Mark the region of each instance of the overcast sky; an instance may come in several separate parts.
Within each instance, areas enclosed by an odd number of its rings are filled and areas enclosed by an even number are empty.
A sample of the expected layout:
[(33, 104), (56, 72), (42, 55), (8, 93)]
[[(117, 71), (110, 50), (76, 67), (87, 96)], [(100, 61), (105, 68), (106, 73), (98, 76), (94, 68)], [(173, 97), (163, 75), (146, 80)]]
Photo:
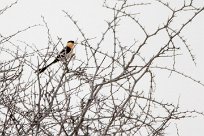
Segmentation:
[[(76, 40), (81, 38), (81, 37), (77, 30), (68, 18), (67, 19), (62, 11), (63, 9), (73, 15), (74, 19), (78, 20), (79, 25), (80, 25), (89, 37), (100, 37), (102, 32), (107, 25), (105, 20), (107, 20), (112, 16), (112, 12), (102, 7), (103, 1), (101, 0), (26, 0), (19, 0), (17, 4), (0, 16), (0, 33), (4, 35), (9, 35), (19, 30), (32, 25), (39, 24), (43, 25), (42, 15), (48, 24), (52, 36), (57, 40), (57, 36), (62, 38), (62, 42), (66, 42), (68, 40)], [(157, 82), (157, 89), (155, 93), (156, 98), (169, 102), (177, 103), (179, 98), (180, 107), (185, 110), (187, 109), (191, 110), (193, 109), (204, 112), (204, 87), (180, 76), (173, 74), (170, 78), (168, 73), (162, 72), (158, 75)], [(184, 54), (184, 56), (179, 58), (177, 68), (196, 79), (200, 80), (204, 83), (204, 52), (204, 12), (196, 17), (194, 21), (188, 25), (188, 26), (183, 32), (183, 34), (191, 46), (192, 51), (196, 57), (196, 67), (190, 60), (190, 56)], [(204, 116), (192, 119), (185, 119), (181, 121), (178, 124), (181, 136), (204, 136)], [(31, 44), (36, 45), (39, 49), (47, 47), (47, 40), (46, 29), (40, 26), (30, 30), (24, 34), (23, 33), (17, 36), (15, 40), (23, 40)], [(162, 8), (153, 7), (143, 12), (143, 20), (149, 30), (153, 29), (158, 26), (151, 25), (166, 18)], [(136, 36), (137, 32), (128, 28), (132, 27), (130, 22), (126, 22), (121, 28), (120, 37), (121, 35), (121, 40), (130, 45), (130, 44)], [(6, 5), (15, 1), (9, 0), (0, 0), (0, 9)], [(204, 4), (202, 0), (194, 0), (199, 5)], [(171, 136), (175, 135), (171, 131), (176, 129), (169, 129), (169, 134)], [(80, 52), (79, 46), (77, 47), (76, 52)], [(2, 60), (6, 60), (8, 58), (1, 58)]]

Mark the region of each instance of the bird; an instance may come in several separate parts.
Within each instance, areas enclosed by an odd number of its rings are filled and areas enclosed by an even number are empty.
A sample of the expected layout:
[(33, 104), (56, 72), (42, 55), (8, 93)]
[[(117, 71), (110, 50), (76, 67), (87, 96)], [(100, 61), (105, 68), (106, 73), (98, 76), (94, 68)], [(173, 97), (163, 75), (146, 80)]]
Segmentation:
[(61, 51), (51, 63), (44, 67), (37, 70), (38, 75), (39, 74), (45, 71), (48, 67), (57, 62), (67, 60), (65, 59), (69, 59), (74, 55), (73, 50), (75, 46), (75, 42), (73, 41), (68, 41), (66, 45), (66, 47), (64, 47)]

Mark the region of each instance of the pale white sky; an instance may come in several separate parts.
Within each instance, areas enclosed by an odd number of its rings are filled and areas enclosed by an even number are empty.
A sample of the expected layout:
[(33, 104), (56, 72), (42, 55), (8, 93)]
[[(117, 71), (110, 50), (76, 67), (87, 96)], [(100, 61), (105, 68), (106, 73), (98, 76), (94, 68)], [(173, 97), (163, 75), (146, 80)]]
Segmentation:
[[(102, 7), (102, 0), (51, 0), (19, 0), (17, 4), (0, 16), (0, 33), (5, 36), (14, 33), (20, 29), (36, 24), (43, 24), (42, 17), (40, 16), (44, 16), (54, 40), (57, 40), (57, 36), (61, 37), (63, 42), (73, 39), (74, 40), (80, 39), (81, 37), (77, 30), (68, 18), (66, 18), (62, 10), (68, 11), (78, 22), (88, 37), (100, 37), (102, 32), (107, 25), (105, 21), (112, 17), (112, 12)], [(181, 109), (190, 110), (194, 109), (199, 111), (204, 112), (204, 88), (200, 85), (195, 83), (188, 79), (182, 78), (178, 75), (174, 74), (170, 77), (168, 72), (163, 71), (159, 71), (156, 79), (157, 83), (157, 89), (155, 93), (155, 97), (163, 101), (177, 103), (179, 97), (180, 99), (180, 105)], [(192, 52), (196, 55), (196, 60), (197, 64), (196, 66), (190, 61), (190, 56), (184, 52), (182, 57), (178, 57), (177, 66), (178, 70), (182, 71), (198, 80), (204, 81), (204, 65), (203, 61), (204, 55), (203, 50), (204, 52), (204, 12), (196, 17), (195, 20), (187, 26), (182, 33), (191, 45)], [(156, 4), (154, 8), (150, 6), (148, 10), (143, 8), (135, 9), (136, 13), (143, 12), (139, 17), (149, 31), (153, 30), (159, 26), (155, 25), (167, 18), (165, 9), (161, 8)], [(204, 136), (204, 116), (192, 119), (186, 119), (179, 122), (178, 125), (181, 136), (190, 136), (194, 135), (199, 136)], [(31, 44), (36, 45), (39, 49), (47, 47), (47, 41), (46, 28), (39, 26), (30, 30), (27, 32), (19, 35), (13, 40), (23, 40)], [(129, 45), (133, 42), (134, 39), (139, 40), (142, 36), (135, 26), (134, 29), (132, 21), (126, 21), (120, 28), (120, 35), (121, 41)], [(14, 0), (0, 0), (0, 9), (13, 1)], [(174, 24), (175, 26), (181, 23), (189, 14), (184, 14), (184, 16)], [(195, 0), (196, 5), (204, 6), (203, 0)], [(168, 130), (169, 136), (173, 136), (177, 133), (170, 132), (176, 130), (173, 128)], [(80, 51), (79, 46), (76, 50), (80, 55)], [(161, 40), (152, 41), (158, 44)], [(8, 58), (0, 58), (5, 60)], [(162, 62), (166, 64), (170, 62)], [(103, 46), (108, 47), (108, 44)], [(179, 2), (174, 4), (179, 4)]]

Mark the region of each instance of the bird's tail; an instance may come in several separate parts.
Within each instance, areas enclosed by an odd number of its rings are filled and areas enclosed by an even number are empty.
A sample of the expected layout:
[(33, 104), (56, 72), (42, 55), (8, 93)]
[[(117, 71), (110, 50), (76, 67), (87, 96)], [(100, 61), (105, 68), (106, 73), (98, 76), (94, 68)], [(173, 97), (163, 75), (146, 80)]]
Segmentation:
[(40, 74), (41, 73), (45, 71), (48, 67), (57, 62), (57, 60), (54, 60), (53, 62), (46, 66), (37, 70), (36, 73)]
[(38, 72), (39, 74), (45, 71), (48, 67), (49, 66), (46, 66), (38, 70)]

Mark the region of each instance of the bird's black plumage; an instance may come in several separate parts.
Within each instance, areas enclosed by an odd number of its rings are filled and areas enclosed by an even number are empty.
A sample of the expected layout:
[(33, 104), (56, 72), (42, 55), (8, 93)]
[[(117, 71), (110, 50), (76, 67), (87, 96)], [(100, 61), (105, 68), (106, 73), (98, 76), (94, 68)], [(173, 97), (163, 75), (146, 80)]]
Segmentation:
[(70, 43), (74, 44), (74, 41), (69, 41), (66, 43)]
[(71, 48), (66, 46), (59, 54), (60, 55), (56, 55), (58, 56), (54, 59), (56, 60), (56, 58), (59, 62), (59, 60), (66, 57), (66, 53), (67, 55), (71, 50)]
[[(67, 54), (71, 52), (72, 49), (70, 47), (66, 46), (66, 47), (62, 49), (62, 50), (57, 56), (53, 62), (52, 62), (48, 65), (40, 69), (39, 70), (38, 72), (39, 74), (45, 71), (48, 67), (57, 62), (63, 60), (61, 59), (65, 59)], [(69, 42), (71, 42), (70, 40)]]

